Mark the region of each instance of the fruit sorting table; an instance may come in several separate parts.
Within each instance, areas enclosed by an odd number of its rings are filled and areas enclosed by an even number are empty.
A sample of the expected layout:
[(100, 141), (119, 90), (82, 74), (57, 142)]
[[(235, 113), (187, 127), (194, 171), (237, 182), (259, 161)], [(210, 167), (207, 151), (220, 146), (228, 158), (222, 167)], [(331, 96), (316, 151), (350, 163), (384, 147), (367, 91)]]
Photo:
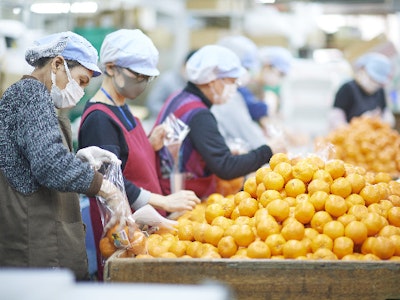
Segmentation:
[(108, 282), (128, 282), (186, 284), (199, 284), (210, 281), (220, 283), (230, 288), (238, 300), (279, 299), (344, 299), (348, 300), (357, 299), (400, 299), (400, 263), (391, 261), (333, 261), (317, 260), (313, 261), (297, 260), (272, 260), (246, 259), (242, 260), (226, 259), (179, 259), (160, 258), (148, 259), (120, 258), (121, 253), (117, 252), (106, 262), (104, 278)]

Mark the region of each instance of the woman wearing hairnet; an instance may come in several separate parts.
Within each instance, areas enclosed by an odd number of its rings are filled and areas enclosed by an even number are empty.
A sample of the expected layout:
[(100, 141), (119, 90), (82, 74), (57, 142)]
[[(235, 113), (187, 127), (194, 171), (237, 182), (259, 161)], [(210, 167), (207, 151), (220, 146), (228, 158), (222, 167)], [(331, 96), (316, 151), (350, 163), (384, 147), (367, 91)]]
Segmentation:
[[(186, 67), (188, 82), (185, 88), (177, 95), (166, 102), (159, 115), (156, 123), (160, 124), (172, 113), (179, 118), (189, 126), (190, 132), (182, 144), (181, 171), (185, 173), (185, 187), (196, 192), (199, 197), (205, 198), (216, 190), (216, 179), (215, 175), (223, 179), (232, 179), (249, 174), (268, 162), (273, 153), (277, 152), (281, 149), (277, 146), (274, 150), (265, 144), (245, 154), (239, 155), (232, 155), (223, 137), (219, 132), (217, 121), (209, 109), (214, 105), (222, 104), (229, 100), (236, 91), (238, 78), (242, 77), (245, 71), (237, 55), (227, 48), (216, 45), (207, 45), (196, 51), (188, 61)], [(164, 192), (170, 191), (169, 168), (161, 168), (160, 173), (162, 185)], [(169, 161), (168, 150), (164, 147), (159, 153), (161, 166), (170, 166), (174, 163)]]
[(84, 38), (71, 32), (62, 32), (39, 39), (25, 54), (26, 61), (35, 68), (30, 75), (26, 75), (7, 89), (0, 101), (0, 267), (58, 268), (67, 268), (72, 270), (78, 280), (88, 279), (88, 269), (85, 242), (85, 231), (81, 216), (78, 192), (93, 196), (98, 195), (104, 198), (113, 210), (125, 215), (129, 210), (117, 207), (124, 198), (121, 192), (92, 167), (104, 162), (119, 161), (114, 154), (95, 147), (83, 149), (75, 156), (72, 152), (71, 130), (68, 118), (57, 117), (55, 108), (63, 109), (74, 106), (81, 98), (92, 77), (102, 74), (97, 65), (98, 55), (94, 47)]
[(385, 122), (389, 123), (393, 127), (395, 123), (395, 119), (391, 111), (387, 106), (384, 86), (388, 81), (391, 75), (392, 68), (389, 59), (385, 56), (379, 53), (370, 52), (364, 55), (357, 60), (355, 64), (355, 78), (343, 84), (336, 93), (334, 103), (329, 116), (330, 129), (334, 129), (350, 122), (352, 118), (364, 115), (381, 118)]
[[(155, 152), (162, 148), (165, 131), (162, 125), (153, 130), (152, 135), (148, 138), (139, 119), (133, 116), (126, 102), (127, 99), (136, 99), (145, 89), (149, 81), (159, 74), (157, 67), (158, 59), (158, 52), (152, 41), (139, 29), (130, 30), (126, 29), (121, 29), (107, 35), (102, 44), (100, 52), (100, 61), (104, 68), (105, 77), (100, 89), (87, 104), (83, 113), (79, 133), (79, 147), (97, 146), (112, 152), (122, 161), (122, 166), (125, 188), (129, 202), (133, 210), (137, 210), (147, 204), (151, 204), (155, 208), (169, 212), (190, 210), (201, 201), (192, 191), (182, 191), (167, 196), (163, 196), (157, 174)], [(90, 209), (96, 247), (98, 254), (98, 273), (100, 280), (102, 277), (102, 264), (98, 246), (103, 229), (96, 201), (93, 197), (90, 201)]]

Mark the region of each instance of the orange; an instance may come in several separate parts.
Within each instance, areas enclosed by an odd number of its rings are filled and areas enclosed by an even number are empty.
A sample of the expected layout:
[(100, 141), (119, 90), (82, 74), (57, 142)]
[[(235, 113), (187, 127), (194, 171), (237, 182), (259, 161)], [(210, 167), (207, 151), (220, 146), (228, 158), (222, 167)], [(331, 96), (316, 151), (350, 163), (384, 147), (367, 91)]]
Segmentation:
[(266, 207), (268, 203), (269, 203), (273, 200), (278, 199), (282, 199), (281, 193), (275, 190), (265, 190), (261, 195), (261, 196), (259, 199), (260, 204), (265, 207)]
[(297, 201), (296, 198), (292, 197), (286, 197), (282, 199), (286, 202), (287, 202), (290, 208), (295, 207), (297, 205)]
[(164, 244), (156, 244), (152, 245), (148, 245), (148, 254), (149, 254), (154, 257), (159, 257), (164, 253), (168, 252), (170, 245)]
[(392, 177), (389, 173), (385, 172), (377, 172), (375, 175), (375, 183), (383, 182), (390, 183), (388, 182), (392, 181)]
[(378, 235), (381, 236), (389, 237), (393, 235), (400, 235), (400, 228), (392, 225), (384, 225), (380, 231), (379, 231)]
[(389, 223), (390, 224), (395, 226), (400, 227), (400, 207), (397, 207), (395, 206), (391, 208), (388, 211), (387, 215), (387, 219)]
[(335, 179), (344, 176), (345, 172), (345, 166), (343, 161), (342, 160), (334, 159), (326, 162), (325, 163), (325, 167), (324, 169), (331, 175), (332, 179)]
[(256, 182), (258, 185), (263, 182), (263, 179), (266, 174), (271, 171), (271, 168), (266, 166), (258, 168), (255, 173)]
[(375, 237), (368, 237), (362, 244), (360, 249), (361, 253), (365, 255), (365, 254), (372, 253), (372, 244), (374, 243), (375, 239)]
[(365, 241), (368, 236), (368, 231), (367, 227), (363, 222), (359, 221), (351, 221), (345, 228), (345, 236), (350, 237), (348, 238), (352, 239), (355, 244), (361, 244)]
[(294, 218), (294, 220), (284, 225), (281, 230), (281, 233), (285, 240), (302, 240), (304, 236), (304, 225), (296, 220)]
[(128, 226), (117, 223), (112, 228), (107, 231), (106, 236), (107, 238), (117, 246), (119, 245), (117, 244), (121, 244), (121, 246), (126, 245), (129, 243), (129, 237), (128, 239), (129, 231)]
[(380, 198), (380, 191), (378, 186), (374, 185), (367, 185), (360, 191), (359, 195), (365, 200), (365, 204), (368, 206), (373, 203), (375, 203), (379, 202)]
[(255, 224), (255, 219), (251, 217), (245, 216), (240, 216), (234, 220), (234, 224), (245, 224), (250, 226), (254, 226)]
[(318, 260), (337, 260), (338, 258), (334, 252), (332, 252), (332, 250), (325, 248), (319, 248), (313, 253), (312, 258)]
[(369, 212), (367, 207), (365, 205), (357, 204), (355, 205), (354, 205), (349, 208), (347, 213), (356, 217), (356, 219), (360, 221), (361, 220), (365, 217), (367, 216), (368, 212)]
[(400, 207), (400, 196), (396, 195), (392, 195), (394, 194), (388, 196), (388, 200), (390, 200), (394, 206)]
[(201, 257), (201, 258), (210, 259), (217, 259), (221, 258), (220, 254), (218, 252), (212, 251), (203, 251)]
[(311, 248), (313, 252), (315, 252), (319, 249), (321, 248), (325, 248), (331, 250), (333, 249), (333, 240), (328, 235), (324, 234), (320, 234), (311, 240)]
[(290, 211), (288, 203), (286, 201), (279, 199), (277, 199), (272, 201), (266, 206), (268, 213), (274, 217), (278, 222), (285, 220), (289, 215), (289, 211)]
[(352, 192), (352, 186), (350, 182), (350, 181), (345, 178), (341, 177), (337, 178), (331, 183), (330, 188), (331, 193), (342, 197), (345, 198), (351, 194)]
[(333, 220), (326, 223), (323, 228), (323, 234), (325, 234), (329, 236), (332, 240), (335, 240), (336, 238), (344, 236), (344, 225), (340, 222), (336, 220)]
[(255, 176), (251, 176), (246, 179), (243, 186), (243, 191), (244, 191), (250, 194), (253, 198), (257, 197), (256, 190), (257, 192), (257, 184)]
[(205, 213), (205, 218), (206, 220), (210, 225), (214, 218), (215, 218), (219, 216), (223, 216), (225, 215), (225, 211), (223, 207), (220, 203), (213, 203), (211, 204), (206, 206)]
[(333, 248), (332, 250), (335, 255), (340, 259), (342, 259), (344, 256), (349, 255), (353, 253), (354, 244), (352, 240), (350, 238), (343, 236), (342, 236), (335, 239), (333, 244)]
[(368, 253), (361, 257), (361, 260), (368, 261), (379, 261), (380, 259), (379, 257), (371, 253)]
[(215, 246), (217, 246), (218, 243), (221, 238), (223, 237), (224, 233), (224, 229), (218, 226), (211, 226), (207, 227), (204, 233), (204, 241)]
[(105, 258), (107, 258), (111, 256), (117, 249), (117, 247), (115, 247), (114, 243), (110, 241), (108, 237), (104, 237), (100, 240), (99, 244), (99, 248), (101, 255)]
[(394, 255), (396, 256), (400, 256), (400, 235), (393, 235), (389, 237), (391, 241), (392, 241), (395, 247), (395, 250)]
[(387, 237), (379, 236), (375, 238), (374, 237), (374, 242), (372, 243), (371, 248), (372, 253), (381, 259), (388, 259), (394, 255), (395, 251), (396, 250), (395, 245), (391, 239)]
[(225, 230), (230, 226), (232, 225), (234, 221), (231, 219), (227, 218), (223, 216), (218, 216), (212, 221), (211, 225), (214, 226), (218, 226)]
[(140, 254), (136, 256), (135, 255), (135, 259), (149, 259), (154, 258), (154, 257), (148, 254)]
[(274, 169), (277, 164), (281, 162), (285, 162), (290, 163), (290, 160), (286, 153), (276, 153), (270, 158), (269, 165), (271, 169)]
[(237, 205), (233, 210), (231, 214), (230, 219), (234, 220), (240, 216), (239, 208)]
[(297, 204), (294, 211), (294, 216), (297, 220), (303, 224), (306, 224), (310, 222), (315, 213), (315, 209), (313, 204), (309, 201), (304, 201)]
[(324, 209), (325, 207), (325, 203), (329, 196), (329, 194), (323, 191), (315, 191), (310, 197), (310, 201), (313, 205), (316, 211), (320, 211)]
[(251, 196), (248, 192), (242, 191), (239, 192), (234, 195), (234, 199), (235, 205), (237, 205), (244, 199), (251, 197)]
[(259, 202), (255, 199), (250, 197), (244, 199), (237, 205), (239, 212), (240, 215), (243, 216), (253, 217), (255, 213), (258, 209), (259, 208), (258, 203)]
[(373, 236), (377, 234), (384, 227), (387, 222), (384, 217), (383, 217), (377, 213), (373, 212), (368, 212), (361, 220), (367, 227), (368, 232), (368, 236)]
[(292, 167), (290, 163), (286, 162), (280, 162), (274, 167), (273, 171), (281, 175), (284, 179), (285, 183), (289, 180), (293, 178), (292, 171)]
[(273, 218), (264, 218), (259, 221), (256, 226), (256, 230), (258, 237), (264, 240), (270, 235), (279, 233), (281, 229), (281, 227), (276, 220), (272, 217)]
[(240, 224), (235, 231), (231, 233), (234, 239), (236, 244), (239, 246), (246, 247), (255, 240), (255, 235), (251, 227), (251, 226), (244, 224)]
[(198, 241), (194, 241), (189, 243), (188, 242), (186, 250), (186, 254), (193, 258), (197, 258), (201, 256), (202, 252), (202, 243)]
[(329, 213), (331, 216), (335, 217), (339, 217), (347, 212), (347, 206), (346, 202), (342, 196), (330, 194), (327, 199), (325, 203), (325, 211)]
[(180, 225), (182, 226), (178, 226), (178, 232), (177, 234), (179, 239), (182, 240), (192, 241), (194, 240), (193, 227), (192, 223), (188, 223), (184, 224)]
[(177, 258), (177, 257), (174, 253), (170, 252), (166, 252), (162, 253), (157, 257), (162, 258)]
[(301, 180), (297, 178), (292, 178), (294, 179), (291, 179), (286, 183), (284, 188), (287, 195), (287, 196), (291, 197), (295, 197), (298, 195), (306, 192), (306, 187), (305, 183)]
[(307, 228), (305, 228), (304, 237), (305, 238), (312, 240), (314, 238), (319, 234), (319, 232), (313, 228), (309, 227)]
[(265, 242), (258, 240), (257, 240), (253, 242), (247, 247), (247, 256), (251, 258), (261, 259), (264, 258), (270, 258), (271, 256), (271, 252), (268, 246)]
[(354, 205), (358, 204), (365, 205), (365, 200), (358, 194), (352, 194), (345, 198), (346, 202), (346, 203), (349, 209), (352, 205)]
[(341, 222), (344, 226), (345, 226), (352, 221), (353, 221), (357, 220), (355, 216), (353, 215), (347, 214), (345, 214), (337, 218), (337, 221)]
[(298, 162), (292, 167), (292, 174), (294, 178), (300, 179), (303, 183), (308, 183), (312, 180), (315, 170), (312, 164), (309, 163), (303, 160), (302, 160)]
[(330, 193), (330, 184), (323, 180), (324, 179), (320, 179), (316, 178), (318, 179), (313, 179), (308, 185), (307, 189), (308, 193), (310, 196), (316, 192), (317, 191), (323, 191), (327, 193)]
[(284, 177), (280, 174), (276, 172), (272, 171), (270, 172), (269, 172), (264, 176), (263, 183), (267, 191), (268, 190), (274, 190), (279, 191), (284, 187), (285, 181)]
[(230, 218), (229, 217), (231, 216), (233, 209), (234, 211), (235, 205), (234, 198), (232, 197), (228, 197), (221, 199), (220, 204), (221, 204), (224, 211), (224, 217)]
[(128, 252), (133, 254), (136, 255), (142, 254), (146, 254), (147, 250), (147, 238), (145, 234), (141, 231), (140, 230), (136, 230), (130, 239), (130, 245), (127, 250), (128, 250)]
[(228, 258), (236, 254), (238, 248), (233, 237), (231, 236), (224, 236), (226, 237), (222, 237), (217, 246), (218, 249), (218, 253), (224, 258)]
[(310, 197), (307, 193), (303, 193), (298, 195), (297, 195), (295, 199), (296, 199), (296, 204), (297, 204), (304, 201), (308, 201), (310, 198)]
[(329, 172), (324, 169), (318, 169), (320, 170), (316, 170), (313, 175), (313, 180), (319, 179), (324, 181), (330, 185), (333, 181), (333, 179)]
[(194, 222), (193, 225), (193, 235), (195, 240), (201, 242), (201, 243), (205, 242), (205, 233), (206, 229), (210, 227), (211, 225), (207, 223), (202, 223)]
[(207, 197), (206, 204), (208, 205), (214, 203), (218, 203), (225, 197), (219, 193), (213, 193)]
[(278, 233), (276, 233), (268, 236), (265, 240), (265, 242), (268, 246), (270, 250), (272, 256), (282, 255), (283, 250), (283, 246), (286, 242), (286, 241), (282, 235)]
[(347, 261), (355, 261), (362, 260), (363, 255), (362, 255), (358, 253), (354, 253), (352, 254), (346, 255), (340, 260)]
[(305, 161), (313, 165), (315, 170), (322, 169), (324, 168), (325, 164), (324, 160), (320, 157), (312, 154), (313, 155), (307, 156), (309, 157), (304, 158)]
[(316, 230), (320, 233), (324, 232), (323, 231), (323, 226), (328, 222), (334, 219), (332, 217), (329, 213), (325, 211), (319, 211), (317, 212), (316, 212), (311, 220), (310, 224), (312, 228)]
[(276, 220), (270, 215), (269, 214), (267, 209), (263, 207), (263, 208), (258, 209), (254, 216), (255, 223), (256, 225), (262, 220), (266, 218), (273, 218), (271, 219)]
[(259, 183), (261, 184), (258, 184), (256, 191), (257, 200), (258, 199), (260, 198), (262, 194), (266, 189), (263, 183)]
[(366, 182), (364, 176), (361, 175), (356, 173), (354, 173), (347, 175), (346, 178), (350, 183), (352, 188), (352, 193), (358, 194), (366, 184)]
[(289, 240), (283, 245), (282, 250), (283, 257), (289, 259), (293, 259), (297, 258), (301, 256), (305, 256), (307, 253), (306, 245), (301, 241), (297, 240)]
[(185, 241), (178, 240), (178, 241), (173, 242), (169, 249), (169, 252), (173, 253), (177, 256), (175, 257), (181, 257), (186, 254), (186, 250), (189, 242)]

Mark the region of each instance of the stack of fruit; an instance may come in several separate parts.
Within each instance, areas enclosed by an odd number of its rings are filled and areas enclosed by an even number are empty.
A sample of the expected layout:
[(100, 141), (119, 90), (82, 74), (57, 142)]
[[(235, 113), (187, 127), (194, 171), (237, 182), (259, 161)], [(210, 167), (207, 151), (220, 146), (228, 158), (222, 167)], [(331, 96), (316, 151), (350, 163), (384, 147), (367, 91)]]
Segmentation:
[(331, 144), (335, 147), (331, 153), (331, 158), (336, 158), (355, 165), (360, 166), (369, 171), (376, 172), (386, 172), (390, 174), (394, 177), (399, 177), (400, 169), (400, 152), (398, 151), (400, 147), (400, 137), (399, 133), (387, 124), (376, 118), (364, 117), (353, 118), (349, 125), (340, 128), (333, 131), (325, 138), (317, 139), (317, 148), (324, 147), (328, 144)]
[(392, 180), (388, 173), (371, 173), (362, 168), (349, 164), (337, 159), (325, 161), (315, 156), (290, 160), (286, 154), (278, 153), (271, 158), (269, 166), (258, 169), (255, 175), (246, 179), (243, 190), (233, 195), (225, 197), (218, 193), (210, 195), (207, 201), (179, 218), (176, 230), (160, 232), (150, 235), (147, 239), (147, 253), (136, 255), (135, 258), (151, 258), (155, 257), (174, 258), (219, 258), (246, 259), (251, 258), (278, 259), (379, 260), (400, 260), (400, 183)]

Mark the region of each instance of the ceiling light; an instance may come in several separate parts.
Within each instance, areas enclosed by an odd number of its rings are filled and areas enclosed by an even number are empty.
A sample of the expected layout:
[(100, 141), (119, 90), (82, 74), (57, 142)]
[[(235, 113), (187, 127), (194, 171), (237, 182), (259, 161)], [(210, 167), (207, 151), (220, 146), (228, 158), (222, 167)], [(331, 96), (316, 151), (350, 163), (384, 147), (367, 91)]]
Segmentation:
[(98, 7), (97, 3), (95, 2), (73, 2), (70, 8), (70, 12), (73, 13), (94, 13), (97, 11)]
[(53, 14), (68, 13), (70, 8), (70, 4), (68, 3), (35, 3), (31, 5), (30, 9), (33, 13), (44, 14)]
[(255, 0), (256, 3), (265, 4), (273, 4), (277, 1), (273, 0)]

